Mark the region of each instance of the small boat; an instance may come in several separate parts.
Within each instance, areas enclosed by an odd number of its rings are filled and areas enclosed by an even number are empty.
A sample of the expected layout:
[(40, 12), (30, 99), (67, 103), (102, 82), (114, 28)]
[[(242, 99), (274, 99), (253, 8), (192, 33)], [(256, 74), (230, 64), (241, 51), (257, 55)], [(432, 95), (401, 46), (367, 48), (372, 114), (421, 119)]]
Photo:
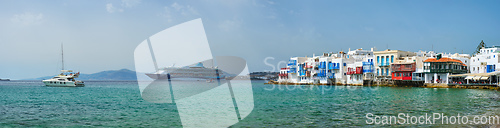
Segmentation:
[(214, 81), (214, 79), (207, 79), (206, 82), (209, 83), (213, 83)]
[(62, 65), (62, 69), (61, 71), (62, 73), (50, 79), (44, 80), (41, 81), (47, 86), (60, 87), (85, 87), (84, 82), (75, 80), (75, 78), (78, 78), (80, 74), (80, 72), (76, 73), (71, 70), (65, 70), (64, 67), (64, 57), (63, 46), (61, 43), (61, 49)]
[(77, 73), (75, 73), (71, 70), (62, 70), (62, 73), (50, 79), (45, 80), (41, 81), (47, 86), (60, 87), (85, 87), (84, 82), (75, 80), (80, 74), (79, 72)]

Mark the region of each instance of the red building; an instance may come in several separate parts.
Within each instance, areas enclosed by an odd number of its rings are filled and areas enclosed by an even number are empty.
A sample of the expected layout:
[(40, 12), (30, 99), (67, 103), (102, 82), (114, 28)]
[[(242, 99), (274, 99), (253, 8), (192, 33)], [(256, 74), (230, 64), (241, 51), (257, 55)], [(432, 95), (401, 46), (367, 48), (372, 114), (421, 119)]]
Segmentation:
[(412, 80), (412, 73), (415, 72), (416, 68), (416, 63), (414, 62), (412, 63), (397, 63), (391, 64), (392, 76), (392, 80)]
[(346, 75), (361, 74), (363, 74), (363, 68), (361, 67), (356, 67), (355, 69), (353, 68), (347, 68), (347, 70)]

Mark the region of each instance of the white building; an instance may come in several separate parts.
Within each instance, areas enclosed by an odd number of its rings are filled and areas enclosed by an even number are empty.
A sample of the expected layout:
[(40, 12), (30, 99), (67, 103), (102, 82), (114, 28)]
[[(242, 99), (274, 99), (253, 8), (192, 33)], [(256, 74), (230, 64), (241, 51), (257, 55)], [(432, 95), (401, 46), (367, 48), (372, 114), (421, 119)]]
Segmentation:
[(424, 68), (424, 61), (430, 58), (435, 58), (437, 54), (433, 51), (418, 51), (420, 52), (416, 52), (416, 56), (405, 58), (406, 60), (407, 58), (406, 62), (411, 61), (415, 62), (416, 64), (415, 72), (412, 73), (412, 80), (415, 81), (424, 81), (424, 72), (423, 74)]
[(424, 79), (425, 83), (441, 83), (448, 84), (450, 75), (459, 74), (463, 74), (468, 72), (467, 70), (467, 66), (461, 61), (456, 59), (448, 58), (441, 58), (440, 55), (437, 55), (436, 58), (430, 58), (424, 61)]
[(470, 64), (469, 69), (470, 73), (487, 73), (491, 72), (498, 71), (500, 70), (500, 61), (499, 57), (500, 53), (500, 46), (495, 46), (491, 47), (485, 47), (480, 50), (480, 53), (475, 54), (474, 56), (470, 58)]
[[(347, 53), (343, 52), (333, 53), (324, 53), (320, 56), (304, 57), (294, 57), (290, 58), (289, 62), (286, 68), (281, 68), (278, 82), (294, 83), (301, 84), (318, 84), (316, 83), (325, 84), (363, 84), (363, 79), (367, 78), (372, 79), (373, 77), (373, 51), (368, 51), (360, 49), (356, 49)], [(355, 69), (357, 68), (364, 71), (360, 74), (347, 74), (348, 67)]]
[(349, 48), (349, 51), (346, 57), (347, 61), (346, 62), (346, 84), (358, 85), (362, 85), (364, 80), (373, 80), (374, 76), (373, 71), (374, 67), (373, 62), (373, 52), (374, 48), (373, 47), (370, 51), (364, 50), (360, 48), (352, 51)]
[(450, 53), (441, 53), (443, 58), (449, 58), (459, 60), (467, 66), (467, 68), (468, 70), (470, 66), (470, 62), (471, 56), (469, 54), (465, 54), (453, 53), (454, 54)]

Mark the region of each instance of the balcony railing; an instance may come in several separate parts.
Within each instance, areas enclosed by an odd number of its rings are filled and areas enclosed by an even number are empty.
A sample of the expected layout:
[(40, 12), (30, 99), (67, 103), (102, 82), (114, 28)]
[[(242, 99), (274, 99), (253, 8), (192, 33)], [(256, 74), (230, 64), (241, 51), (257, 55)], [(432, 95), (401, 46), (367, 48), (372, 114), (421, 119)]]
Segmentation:
[(348, 71), (346, 73), (347, 75), (358, 74), (362, 74), (363, 72), (363, 68), (361, 67), (356, 67), (355, 69), (351, 68), (348, 68)]
[(327, 68), (326, 67), (326, 62), (319, 62), (318, 68), (323, 69)]
[(363, 66), (372, 65), (373, 65), (373, 62), (362, 62)]
[(291, 68), (286, 72), (289, 73), (296, 73), (296, 68)]
[(487, 71), (487, 73), (494, 72), (495, 72), (495, 65), (487, 65), (487, 69), (486, 67)]
[(378, 63), (378, 66), (390, 66), (390, 64), (388, 63)]
[(329, 63), (328, 68), (329, 69), (340, 69), (339, 63)]

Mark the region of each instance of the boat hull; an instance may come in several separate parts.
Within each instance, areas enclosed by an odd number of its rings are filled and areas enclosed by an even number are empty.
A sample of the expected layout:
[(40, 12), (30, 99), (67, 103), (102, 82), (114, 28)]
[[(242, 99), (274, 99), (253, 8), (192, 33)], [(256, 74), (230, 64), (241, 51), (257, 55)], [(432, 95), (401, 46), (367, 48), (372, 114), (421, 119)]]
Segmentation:
[(82, 87), (86, 86), (82, 83), (77, 83), (70, 81), (72, 82), (55, 82), (47, 81), (43, 81), (43, 82), (46, 86), (55, 87)]

